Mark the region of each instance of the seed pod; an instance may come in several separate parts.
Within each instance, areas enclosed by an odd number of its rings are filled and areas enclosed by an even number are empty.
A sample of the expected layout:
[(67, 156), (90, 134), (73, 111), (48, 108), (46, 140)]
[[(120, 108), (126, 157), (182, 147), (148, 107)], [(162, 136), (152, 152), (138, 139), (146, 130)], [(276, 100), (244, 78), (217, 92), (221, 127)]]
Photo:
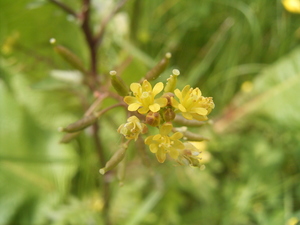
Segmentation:
[(100, 169), (99, 172), (103, 175), (108, 171), (114, 168), (124, 159), (126, 151), (128, 147), (128, 144), (126, 143), (122, 145), (120, 149), (116, 152), (115, 153), (111, 158), (106, 164), (105, 167)]
[(82, 131), (77, 131), (79, 132), (68, 133), (63, 136), (63, 137), (60, 141), (60, 143), (68, 143), (77, 137), (81, 132)]
[(146, 116), (146, 118), (145, 123), (151, 126), (155, 127), (159, 126), (160, 122), (160, 114), (157, 112), (152, 112), (150, 111)]
[(87, 74), (88, 73), (84, 67), (84, 66), (82, 62), (78, 57), (78, 56), (65, 47), (60, 45), (56, 45), (54, 48), (55, 51), (61, 56), (72, 66), (85, 74)]
[(175, 120), (174, 118), (174, 122), (184, 126), (193, 127), (199, 127), (209, 123), (210, 122), (212, 121), (205, 121), (205, 122), (203, 121), (189, 120), (179, 115), (176, 115)]
[(209, 139), (203, 136), (189, 131), (184, 131), (186, 132), (183, 132), (184, 137), (188, 140), (191, 141), (200, 141), (209, 140)]
[(101, 115), (94, 114), (84, 117), (76, 122), (71, 124), (64, 128), (61, 128), (60, 126), (59, 131), (61, 131), (71, 133), (82, 130), (87, 127), (91, 125), (96, 122), (98, 118)]
[(167, 83), (165, 87), (164, 92), (174, 92), (174, 91), (176, 87), (177, 82), (177, 78), (180, 74), (180, 71), (176, 69), (175, 68), (172, 72), (172, 76), (171, 74), (170, 76), (167, 80)]
[(119, 186), (123, 186), (124, 183), (123, 182), (125, 177), (126, 171), (126, 160), (125, 158), (118, 164), (117, 173), (117, 177), (119, 181)]
[(146, 74), (145, 79), (150, 81), (153, 80), (154, 80), (159, 77), (159, 76), (166, 68), (168, 64), (171, 57), (171, 53), (166, 53), (165, 57), (155, 66)]
[(112, 71), (110, 72), (111, 78), (111, 83), (114, 88), (118, 93), (121, 96), (125, 96), (129, 95), (129, 89), (128, 87), (122, 78), (116, 75), (116, 71)]

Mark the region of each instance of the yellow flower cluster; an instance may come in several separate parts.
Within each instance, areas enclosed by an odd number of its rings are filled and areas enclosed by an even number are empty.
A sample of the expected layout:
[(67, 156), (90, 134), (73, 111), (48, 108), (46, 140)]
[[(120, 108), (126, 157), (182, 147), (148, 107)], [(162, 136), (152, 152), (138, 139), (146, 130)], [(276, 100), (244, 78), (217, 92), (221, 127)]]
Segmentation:
[(179, 71), (175, 70), (168, 80), (165, 90), (162, 82), (156, 83), (153, 88), (149, 81), (145, 80), (141, 83), (132, 83), (130, 86), (131, 96), (124, 96), (124, 101), (128, 106), (128, 111), (136, 115), (128, 118), (127, 123), (121, 125), (118, 130), (119, 133), (123, 134), (126, 139), (132, 139), (137, 140), (138, 136), (147, 132), (147, 125), (153, 126), (158, 128), (158, 134), (148, 136), (145, 140), (145, 144), (149, 146), (151, 152), (155, 154), (159, 162), (163, 163), (168, 155), (180, 164), (186, 164), (199, 167), (200, 165), (199, 149), (187, 141), (182, 141), (184, 134), (174, 130), (172, 122), (177, 114), (181, 114), (185, 119), (190, 120), (204, 121), (208, 119), (208, 116), (214, 107), (214, 103), (211, 97), (203, 97), (199, 88), (193, 88), (187, 85), (181, 90), (175, 88)]

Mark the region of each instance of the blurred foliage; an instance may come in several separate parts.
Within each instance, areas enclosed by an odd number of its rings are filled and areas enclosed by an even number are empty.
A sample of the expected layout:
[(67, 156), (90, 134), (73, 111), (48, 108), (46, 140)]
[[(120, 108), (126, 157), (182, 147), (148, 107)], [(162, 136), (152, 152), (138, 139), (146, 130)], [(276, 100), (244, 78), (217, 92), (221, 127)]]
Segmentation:
[[(204, 170), (175, 166), (171, 163), (144, 165), (137, 155), (143, 150), (131, 147), (125, 185), (120, 188), (114, 174), (110, 177), (112, 197), (110, 216), (113, 224), (128, 224), (245, 225), (255, 224), (272, 225), (294, 225), (300, 218), (300, 162), (300, 131), (299, 110), (300, 61), (299, 37), (300, 15), (286, 12), (280, 1), (258, 0), (191, 0), (187, 1), (173, 0), (130, 0), (109, 24), (99, 53), (100, 73), (105, 80), (109, 70), (117, 68), (128, 83), (139, 80), (167, 51), (172, 52), (171, 67), (162, 76), (164, 80), (172, 68), (181, 69), (180, 86), (188, 83), (201, 89), (205, 96), (213, 96), (217, 108), (212, 112), (214, 124), (200, 129), (211, 138), (204, 153), (207, 157)], [(76, 81), (76, 72), (55, 53), (48, 40), (53, 37), (76, 53), (88, 65), (88, 51), (78, 23), (59, 8), (45, 0), (0, 0), (0, 7), (0, 105), (0, 225), (85, 224), (101, 224), (103, 203), (99, 170), (99, 164), (89, 130), (79, 136), (77, 141), (68, 145), (59, 144), (60, 135), (57, 131), (57, 127), (73, 122), (84, 113), (81, 100), (88, 90)], [(100, 119), (106, 153), (109, 157), (121, 141), (116, 129), (124, 119), (119, 110), (113, 110)], [(96, 29), (99, 22), (111, 9), (114, 1), (93, 0), (93, 19)], [(63, 0), (68, 5), (76, 11), (81, 6), (79, 1)], [(53, 75), (58, 72), (71, 74), (68, 79)]]

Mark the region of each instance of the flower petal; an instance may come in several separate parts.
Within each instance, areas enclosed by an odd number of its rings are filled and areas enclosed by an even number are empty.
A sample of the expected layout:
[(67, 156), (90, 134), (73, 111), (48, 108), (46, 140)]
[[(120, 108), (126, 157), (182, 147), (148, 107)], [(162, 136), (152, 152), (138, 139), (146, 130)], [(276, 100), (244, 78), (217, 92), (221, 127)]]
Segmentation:
[(173, 127), (171, 123), (165, 123), (160, 127), (160, 131), (159, 129), (161, 135), (165, 136), (169, 134), (172, 130)]
[(151, 152), (153, 153), (157, 153), (158, 149), (158, 146), (157, 145), (153, 143), (154, 144), (150, 144), (149, 147)]
[(166, 157), (166, 153), (161, 150), (156, 153), (157, 160), (161, 163), (163, 163), (165, 161)]
[(129, 111), (135, 111), (142, 105), (139, 103), (133, 103), (129, 105), (128, 108)]
[(179, 98), (180, 101), (182, 98), (182, 94), (180, 90), (179, 89), (175, 89), (177, 90), (174, 90), (174, 94)]
[(169, 153), (169, 154), (172, 158), (176, 160), (177, 159), (179, 155), (179, 151), (176, 149), (172, 147), (168, 150), (170, 150)]
[(149, 105), (149, 109), (153, 112), (158, 112), (160, 109), (160, 105), (157, 103), (153, 103), (155, 104)]
[(183, 89), (182, 92), (182, 96), (185, 97), (188, 93), (190, 90), (190, 85), (186, 85)]
[(153, 136), (150, 136), (146, 138), (144, 142), (146, 143), (144, 144), (150, 145), (153, 139)]
[(203, 108), (197, 108), (194, 110), (197, 114), (202, 115), (207, 115), (208, 113), (207, 109)]
[(162, 135), (158, 134), (153, 136), (153, 140), (157, 140), (161, 138), (161, 136)]
[(173, 140), (176, 140), (182, 138), (183, 136), (183, 134), (179, 132), (174, 133), (170, 138)]
[(124, 98), (124, 102), (128, 104), (129, 105), (134, 103), (138, 103), (139, 102), (135, 97), (131, 96), (127, 96)]
[(185, 146), (182, 142), (178, 140), (174, 140), (173, 148), (174, 146), (174, 148), (183, 150), (185, 147)]
[(182, 113), (182, 116), (189, 120), (192, 120), (193, 118), (193, 116), (189, 113)]
[(160, 83), (157, 83), (154, 87), (152, 92), (154, 96), (155, 96), (163, 90), (164, 86), (162, 82), (158, 82)]
[(165, 98), (157, 98), (159, 99), (155, 99), (154, 102), (160, 105), (160, 107), (164, 107), (168, 104), (168, 100)]
[(178, 108), (181, 112), (186, 112), (187, 111), (185, 107), (181, 104), (180, 105), (179, 103)]
[(152, 87), (150, 83), (146, 80), (144, 80), (142, 84), (142, 91), (145, 92), (151, 92), (152, 91)]
[(178, 108), (179, 103), (178, 102), (175, 98), (172, 97), (171, 100), (171, 104), (174, 108)]
[(138, 83), (132, 83), (130, 86), (131, 91), (135, 94), (136, 93), (138, 93), (141, 88), (141, 85)]
[(141, 114), (145, 114), (149, 111), (149, 107), (146, 107), (141, 105), (142, 107), (137, 111)]
[(197, 114), (192, 114), (192, 117), (197, 120), (200, 121), (204, 121), (208, 120), (208, 118), (205, 114), (205, 116)]

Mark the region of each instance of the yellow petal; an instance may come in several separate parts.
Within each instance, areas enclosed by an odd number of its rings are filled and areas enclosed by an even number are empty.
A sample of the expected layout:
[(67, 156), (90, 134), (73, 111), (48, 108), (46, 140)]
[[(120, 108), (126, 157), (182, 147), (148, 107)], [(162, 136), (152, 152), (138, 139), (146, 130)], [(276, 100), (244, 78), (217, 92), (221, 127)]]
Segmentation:
[(156, 103), (155, 103), (151, 105), (150, 104), (149, 109), (153, 112), (158, 112), (160, 109), (160, 105)]
[(131, 122), (136, 123), (140, 122), (140, 121), (136, 116), (132, 116), (128, 118), (127, 121), (127, 122)]
[(138, 93), (141, 88), (141, 85), (138, 83), (132, 83), (130, 86), (131, 91), (134, 93)]
[(180, 105), (179, 103), (178, 108), (181, 112), (186, 112), (187, 111), (185, 107), (181, 104)]
[(193, 118), (193, 116), (189, 113), (182, 113), (182, 116), (189, 120), (192, 120)]
[(203, 108), (196, 108), (195, 111), (197, 114), (203, 115), (207, 115), (208, 112), (207, 109)]
[(173, 127), (171, 123), (164, 123), (160, 128), (160, 134), (164, 136), (168, 135), (172, 130)]
[(139, 103), (133, 103), (129, 105), (128, 108), (129, 111), (135, 111), (142, 105)]
[(183, 134), (179, 132), (177, 132), (170, 137), (172, 140), (179, 139), (183, 137)]
[(149, 110), (149, 108), (144, 106), (141, 107), (143, 108), (141, 108), (137, 111), (141, 114), (146, 114)]
[(164, 162), (166, 158), (166, 154), (162, 151), (158, 151), (156, 154), (156, 155), (158, 162), (163, 163)]
[(144, 80), (142, 84), (142, 91), (145, 92), (151, 92), (152, 91), (152, 87), (150, 83), (146, 80)]
[(208, 117), (206, 115), (204, 116), (205, 115), (193, 114), (192, 117), (197, 120), (200, 121), (204, 121), (208, 120)]
[(179, 155), (179, 151), (178, 150), (174, 148), (170, 148), (170, 150), (169, 154), (173, 159), (177, 159)]
[(134, 97), (130, 96), (126, 96), (124, 99), (124, 102), (128, 104), (129, 105), (134, 103), (138, 103), (138, 100)]
[(150, 144), (150, 146), (149, 147), (151, 152), (153, 153), (157, 153), (158, 149), (158, 146), (155, 144)]
[(173, 143), (174, 148), (183, 150), (185, 148), (184, 144), (180, 141), (178, 140), (174, 140), (174, 145)]
[(155, 99), (154, 102), (160, 105), (160, 107), (165, 107), (167, 105), (168, 101), (166, 98), (157, 98), (159, 99)]
[(161, 138), (161, 136), (162, 135), (158, 134), (153, 136), (153, 140), (157, 140)]
[(172, 97), (171, 99), (171, 103), (174, 108), (178, 108), (179, 103), (178, 102), (175, 98)]
[(154, 96), (155, 96), (163, 90), (164, 86), (162, 82), (158, 82), (160, 83), (157, 83), (154, 87), (152, 92)]
[(153, 136), (150, 136), (146, 138), (144, 142), (146, 143), (144, 144), (150, 145), (152, 141)]
[(182, 94), (180, 90), (178, 89), (177, 88), (174, 92), (174, 93), (179, 99), (180, 101), (182, 98)]
[(182, 91), (182, 95), (183, 97), (187, 95), (190, 90), (190, 85), (186, 85), (183, 89)]

